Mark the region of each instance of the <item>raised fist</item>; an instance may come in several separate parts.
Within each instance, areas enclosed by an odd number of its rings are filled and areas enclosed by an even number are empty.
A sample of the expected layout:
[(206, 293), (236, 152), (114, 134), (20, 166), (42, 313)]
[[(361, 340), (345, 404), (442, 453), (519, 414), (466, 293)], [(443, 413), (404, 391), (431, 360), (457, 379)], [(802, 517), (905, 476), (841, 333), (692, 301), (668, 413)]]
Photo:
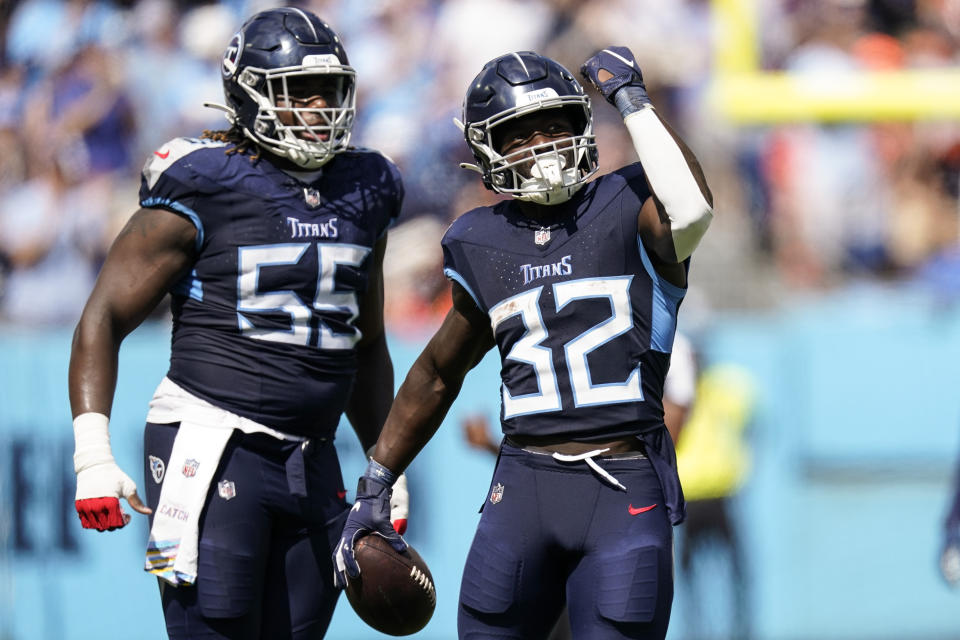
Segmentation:
[(628, 47), (612, 46), (598, 52), (583, 64), (580, 71), (585, 80), (596, 88), (606, 100), (618, 108), (623, 116), (643, 108), (651, 102), (647, 94), (641, 71)]

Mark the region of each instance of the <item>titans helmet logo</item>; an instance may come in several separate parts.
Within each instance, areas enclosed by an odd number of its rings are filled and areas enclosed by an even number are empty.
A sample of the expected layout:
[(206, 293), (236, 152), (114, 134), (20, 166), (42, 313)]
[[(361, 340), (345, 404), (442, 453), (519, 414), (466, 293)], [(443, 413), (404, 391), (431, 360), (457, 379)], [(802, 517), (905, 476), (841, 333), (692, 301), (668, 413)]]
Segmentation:
[(241, 53), (243, 49), (243, 36), (242, 32), (238, 32), (233, 36), (224, 53), (221, 67), (222, 75), (227, 78), (233, 75), (236, 71)]

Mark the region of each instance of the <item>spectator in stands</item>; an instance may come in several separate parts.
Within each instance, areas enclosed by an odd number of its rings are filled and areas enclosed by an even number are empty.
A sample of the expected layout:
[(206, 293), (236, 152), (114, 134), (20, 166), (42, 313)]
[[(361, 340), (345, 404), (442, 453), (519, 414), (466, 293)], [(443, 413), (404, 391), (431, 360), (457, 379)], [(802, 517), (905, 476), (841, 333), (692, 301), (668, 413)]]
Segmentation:
[(105, 216), (100, 208), (109, 196), (107, 183), (81, 181), (68, 156), (59, 155), (55, 158), (31, 159), (26, 181), (0, 194), (0, 253), (6, 257), (10, 270), (6, 278), (3, 295), (0, 299), (0, 319), (29, 326), (75, 322), (93, 285), (102, 254)]

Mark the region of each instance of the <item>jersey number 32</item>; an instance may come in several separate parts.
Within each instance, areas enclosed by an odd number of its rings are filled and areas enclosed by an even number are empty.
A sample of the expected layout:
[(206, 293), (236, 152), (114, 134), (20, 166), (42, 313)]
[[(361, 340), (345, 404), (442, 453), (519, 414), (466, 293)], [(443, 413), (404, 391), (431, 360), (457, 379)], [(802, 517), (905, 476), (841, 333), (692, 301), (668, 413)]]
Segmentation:
[[(611, 311), (610, 317), (586, 330), (563, 346), (575, 407), (626, 402), (643, 400), (639, 368), (634, 369), (623, 382), (593, 384), (587, 356), (594, 350), (630, 330), (633, 324), (629, 290), (632, 276), (585, 278), (553, 284), (553, 295), (557, 311), (580, 300), (595, 298), (608, 298)], [(548, 334), (540, 309), (542, 286), (524, 292), (500, 302), (489, 311), (494, 334), (501, 322), (518, 314), (526, 328), (525, 334), (513, 344), (505, 359), (518, 361), (534, 366), (540, 391), (519, 396), (513, 396), (504, 384), (502, 393), (504, 418), (543, 412), (558, 411), (563, 409), (551, 349), (542, 345)]]

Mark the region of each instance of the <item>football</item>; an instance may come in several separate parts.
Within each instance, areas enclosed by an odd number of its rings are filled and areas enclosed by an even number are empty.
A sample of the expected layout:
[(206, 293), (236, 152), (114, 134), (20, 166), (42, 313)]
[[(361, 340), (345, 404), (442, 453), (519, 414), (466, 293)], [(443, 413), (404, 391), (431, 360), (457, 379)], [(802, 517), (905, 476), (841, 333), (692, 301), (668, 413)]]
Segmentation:
[(346, 588), (346, 594), (351, 605), (361, 619), (376, 630), (389, 635), (400, 636), (413, 634), (422, 629), (431, 619), (436, 603), (436, 592), (429, 568), (414, 548), (409, 545), (404, 553), (397, 553), (381, 535), (371, 534), (360, 538), (355, 544), (355, 557), (361, 572), (359, 578), (350, 578)]

